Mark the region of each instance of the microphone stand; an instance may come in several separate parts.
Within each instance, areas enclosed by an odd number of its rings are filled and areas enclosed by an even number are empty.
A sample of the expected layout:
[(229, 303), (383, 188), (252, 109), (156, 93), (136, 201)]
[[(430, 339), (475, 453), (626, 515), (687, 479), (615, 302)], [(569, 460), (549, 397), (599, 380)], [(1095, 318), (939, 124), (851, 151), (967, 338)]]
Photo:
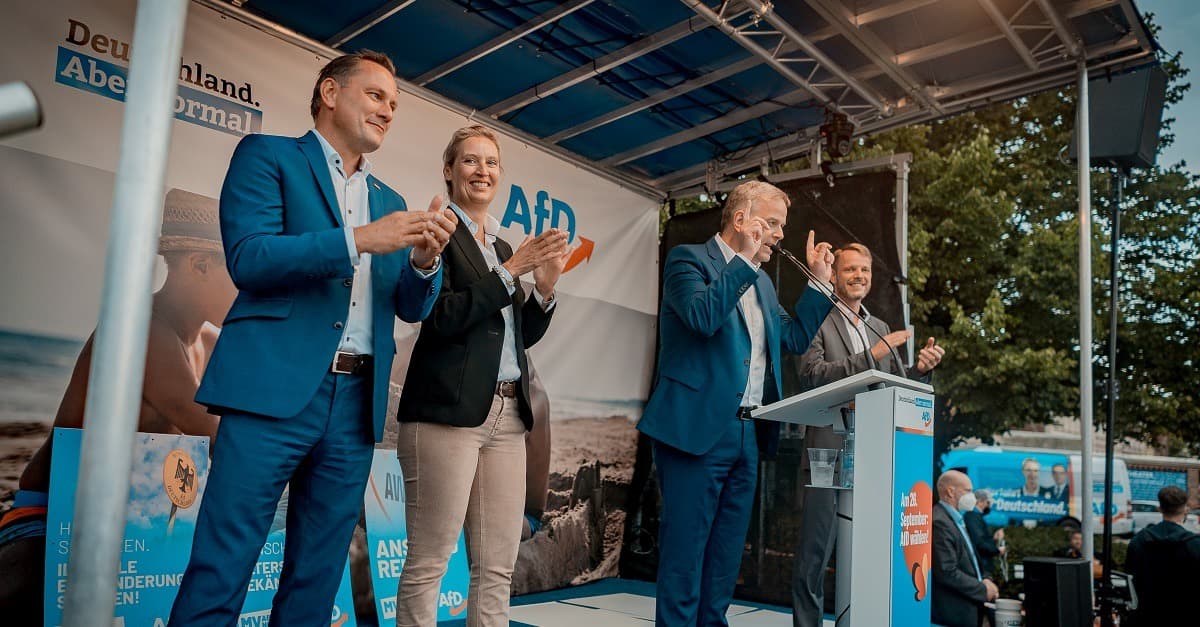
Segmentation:
[[(837, 310), (842, 317), (854, 326), (854, 320), (850, 317), (851, 313), (860, 320), (863, 327), (867, 329), (882, 341), (889, 351), (905, 378), (909, 378), (908, 372), (895, 348), (891, 346), (883, 336), (866, 322), (866, 318), (858, 311), (847, 313), (848, 309), (838, 306), (839, 300), (825, 283), (816, 277), (809, 268), (791, 253), (777, 244), (773, 244), (771, 248), (798, 268), (809, 280), (811, 285), (816, 287), (817, 291), (833, 304), (833, 309)], [(871, 369), (879, 370), (879, 365), (868, 346), (865, 352)]]

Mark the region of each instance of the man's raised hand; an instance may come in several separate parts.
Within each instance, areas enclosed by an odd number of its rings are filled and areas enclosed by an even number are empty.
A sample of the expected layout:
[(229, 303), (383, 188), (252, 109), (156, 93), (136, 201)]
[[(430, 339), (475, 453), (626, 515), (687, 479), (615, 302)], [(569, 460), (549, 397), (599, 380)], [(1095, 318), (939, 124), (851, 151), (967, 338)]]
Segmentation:
[(945, 352), (944, 348), (937, 345), (934, 337), (929, 337), (925, 346), (919, 350), (917, 358), (917, 370), (922, 373), (928, 372), (938, 365), (944, 356)]
[(815, 231), (810, 230), (806, 245), (806, 260), (809, 268), (819, 281), (830, 283), (833, 272), (832, 266), (834, 259), (831, 245), (826, 242), (815, 243)]

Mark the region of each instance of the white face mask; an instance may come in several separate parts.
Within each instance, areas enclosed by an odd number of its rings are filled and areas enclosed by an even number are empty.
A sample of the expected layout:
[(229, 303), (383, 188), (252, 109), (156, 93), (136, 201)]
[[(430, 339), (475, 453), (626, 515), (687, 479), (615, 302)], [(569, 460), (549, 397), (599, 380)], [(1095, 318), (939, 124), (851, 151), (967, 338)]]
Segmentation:
[(977, 499), (973, 492), (968, 491), (959, 497), (957, 504), (958, 510), (961, 512), (968, 512), (974, 509), (977, 503)]

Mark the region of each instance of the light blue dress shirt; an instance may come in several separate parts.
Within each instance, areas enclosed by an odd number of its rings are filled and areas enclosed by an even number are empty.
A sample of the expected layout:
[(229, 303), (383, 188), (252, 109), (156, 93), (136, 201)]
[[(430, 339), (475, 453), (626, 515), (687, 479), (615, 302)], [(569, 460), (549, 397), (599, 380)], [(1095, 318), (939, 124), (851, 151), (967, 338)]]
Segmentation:
[[(367, 178), (372, 168), (371, 162), (363, 155), (358, 171), (348, 176), (344, 173), (342, 157), (319, 132), (313, 129), (326, 159), (343, 223), (348, 255), (355, 268), (348, 316), (342, 336), (338, 346), (339, 351), (360, 354), (372, 354), (373, 338), (372, 292), (370, 284), (371, 257), (369, 253), (358, 253), (353, 232), (354, 228), (367, 225), (370, 221), (369, 197)], [(440, 264), (440, 256), (435, 262), (433, 269), (427, 271), (414, 267), (419, 276), (428, 280), (435, 274)]]
[(954, 508), (942, 501), (939, 501), (939, 505), (943, 506), (949, 513), (959, 530), (966, 544), (974, 567), (977, 580), (982, 580), (982, 573), (977, 558), (975, 549), (971, 541), (961, 514)]
[[(499, 227), (498, 221), (489, 214), (484, 225), (485, 243), (481, 243), (477, 237), (479, 226), (459, 207), (452, 202), (448, 204), (472, 235), (490, 269), (500, 275), (507, 287), (510, 295), (514, 294), (517, 284), (511, 274), (501, 265), (495, 252), (495, 244)], [(501, 310), (505, 326), (500, 365), (496, 381), (512, 381), (520, 379), (521, 374), (516, 351), (512, 305), (510, 303)], [(546, 303), (544, 297), (534, 288), (533, 295), (546, 312), (554, 307), (555, 302)]]

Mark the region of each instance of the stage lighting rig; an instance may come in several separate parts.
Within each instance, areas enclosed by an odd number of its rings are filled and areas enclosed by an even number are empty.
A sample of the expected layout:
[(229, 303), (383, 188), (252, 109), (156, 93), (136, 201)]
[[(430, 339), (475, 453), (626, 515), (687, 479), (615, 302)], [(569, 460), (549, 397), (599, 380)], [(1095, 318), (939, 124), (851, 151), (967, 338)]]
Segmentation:
[(847, 156), (852, 148), (852, 142), (854, 127), (846, 115), (832, 110), (826, 110), (825, 122), (819, 130), (826, 151), (834, 160)]

